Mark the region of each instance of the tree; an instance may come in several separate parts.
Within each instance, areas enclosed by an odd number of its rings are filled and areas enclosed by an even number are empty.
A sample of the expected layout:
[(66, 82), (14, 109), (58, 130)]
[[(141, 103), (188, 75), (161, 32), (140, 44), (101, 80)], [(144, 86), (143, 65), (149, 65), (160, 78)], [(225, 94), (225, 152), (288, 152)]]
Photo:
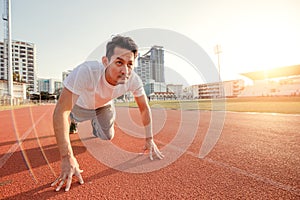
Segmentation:
[(46, 92), (42, 91), (40, 92), (41, 98), (41, 100), (49, 100), (49, 95), (50, 97), (49, 92)]
[(53, 94), (56, 95), (56, 96), (58, 100), (61, 93), (62, 89), (62, 88), (57, 88), (54, 92)]
[(20, 74), (16, 72), (13, 72), (13, 81), (20, 82)]

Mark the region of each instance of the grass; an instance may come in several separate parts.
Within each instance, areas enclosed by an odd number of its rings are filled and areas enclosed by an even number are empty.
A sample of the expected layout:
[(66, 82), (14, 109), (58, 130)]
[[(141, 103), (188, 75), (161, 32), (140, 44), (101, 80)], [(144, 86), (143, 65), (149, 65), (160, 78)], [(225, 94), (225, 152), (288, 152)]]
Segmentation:
[[(182, 110), (206, 110), (223, 111), (250, 112), (258, 112), (277, 113), (296, 114), (300, 114), (300, 97), (252, 97), (250, 98), (238, 98), (216, 99), (194, 100), (184, 100), (180, 101), (176, 100), (158, 101), (149, 101), (151, 108), (160, 108)], [(34, 106), (37, 104), (31, 105), (9, 106), (0, 106), (0, 110), (8, 110), (21, 108), (29, 106)], [(116, 103), (116, 106), (122, 106), (137, 107), (136, 102), (131, 102), (127, 103)]]
[(22, 108), (26, 107), (35, 106), (37, 105), (35, 104), (24, 104), (22, 105), (8, 106), (0, 106), (0, 111), (6, 110), (10, 110)]
[[(183, 110), (206, 110), (223, 111), (250, 112), (260, 112), (277, 113), (296, 114), (300, 114), (300, 97), (258, 97), (252, 98), (238, 98), (216, 99), (195, 100), (189, 101), (185, 100), (181, 101), (174, 100), (162, 101), (150, 101), (151, 108), (161, 108)], [(136, 102), (131, 102), (127, 103), (117, 103), (116, 106), (122, 106), (137, 107)]]

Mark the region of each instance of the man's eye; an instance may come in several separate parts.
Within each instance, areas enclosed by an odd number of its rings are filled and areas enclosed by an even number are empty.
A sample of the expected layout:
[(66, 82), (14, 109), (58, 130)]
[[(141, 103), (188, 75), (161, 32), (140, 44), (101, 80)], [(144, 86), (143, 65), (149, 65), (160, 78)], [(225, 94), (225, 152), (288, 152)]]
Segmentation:
[(116, 63), (117, 65), (121, 65), (124, 64), (120, 61), (117, 61)]

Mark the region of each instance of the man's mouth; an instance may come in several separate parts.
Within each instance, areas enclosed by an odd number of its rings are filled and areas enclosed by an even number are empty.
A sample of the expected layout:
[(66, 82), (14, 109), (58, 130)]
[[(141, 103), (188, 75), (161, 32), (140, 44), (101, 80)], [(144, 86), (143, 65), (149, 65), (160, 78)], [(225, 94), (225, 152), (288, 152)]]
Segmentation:
[(129, 78), (128, 76), (121, 75), (120, 77), (119, 75), (119, 79), (125, 80)]

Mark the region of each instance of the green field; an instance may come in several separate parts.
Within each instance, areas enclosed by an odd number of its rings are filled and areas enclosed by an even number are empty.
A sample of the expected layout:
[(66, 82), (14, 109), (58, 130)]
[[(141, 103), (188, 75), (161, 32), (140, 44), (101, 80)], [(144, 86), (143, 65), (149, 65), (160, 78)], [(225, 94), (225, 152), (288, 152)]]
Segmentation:
[[(181, 110), (208, 110), (223, 111), (250, 112), (258, 112), (279, 113), (296, 114), (300, 114), (300, 97), (257, 97), (253, 98), (238, 98), (216, 99), (194, 100), (182, 100), (154, 101), (150, 101), (151, 108), (161, 108)], [(0, 110), (7, 110), (20, 108), (30, 106), (37, 106), (35, 103), (30, 105), (10, 106), (0, 106)], [(122, 106), (137, 107), (136, 102), (131, 102), (127, 103), (116, 103), (116, 106)]]
[(5, 110), (10, 110), (22, 108), (26, 107), (35, 106), (37, 105), (33, 104), (22, 104), (24, 105), (10, 106), (0, 106), (0, 111)]
[[(224, 110), (228, 111), (245, 112), (260, 112), (277, 113), (300, 114), (300, 97), (256, 97), (254, 98), (237, 98), (217, 99), (213, 99), (197, 100), (189, 101), (185, 100), (179, 101), (174, 100), (164, 101), (150, 101), (151, 108), (181, 109), (182, 110), (213, 110), (217, 111)], [(132, 102), (127, 103), (116, 103), (117, 106), (124, 106), (137, 107), (136, 103)]]

